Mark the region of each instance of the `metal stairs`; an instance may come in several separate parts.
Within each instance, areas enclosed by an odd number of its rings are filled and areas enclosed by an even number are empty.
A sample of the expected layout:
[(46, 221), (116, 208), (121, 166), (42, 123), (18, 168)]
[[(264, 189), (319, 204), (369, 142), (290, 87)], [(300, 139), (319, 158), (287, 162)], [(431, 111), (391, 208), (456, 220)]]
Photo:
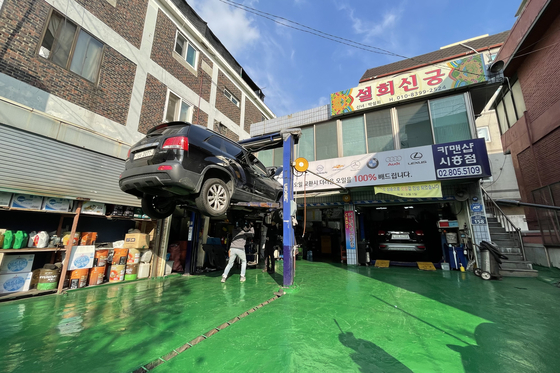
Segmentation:
[(538, 277), (538, 271), (533, 269), (532, 263), (524, 259), (521, 247), (512, 237), (511, 233), (506, 231), (502, 226), (498, 219), (494, 217), (487, 217), (490, 234), (492, 242), (496, 244), (502, 254), (509, 258), (506, 260), (502, 260), (500, 274), (505, 277)]

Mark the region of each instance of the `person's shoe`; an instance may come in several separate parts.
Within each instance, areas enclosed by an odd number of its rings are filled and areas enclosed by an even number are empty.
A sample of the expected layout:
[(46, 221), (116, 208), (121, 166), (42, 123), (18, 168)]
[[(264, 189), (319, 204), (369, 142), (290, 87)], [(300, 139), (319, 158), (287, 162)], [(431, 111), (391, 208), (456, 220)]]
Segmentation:
[(267, 272), (267, 269), (266, 268), (262, 270), (263, 273)]
[(245, 282), (246, 281), (246, 277), (245, 276), (241, 276), (240, 281), (241, 282)]
[(221, 282), (224, 283), (226, 282), (226, 277), (222, 276)]

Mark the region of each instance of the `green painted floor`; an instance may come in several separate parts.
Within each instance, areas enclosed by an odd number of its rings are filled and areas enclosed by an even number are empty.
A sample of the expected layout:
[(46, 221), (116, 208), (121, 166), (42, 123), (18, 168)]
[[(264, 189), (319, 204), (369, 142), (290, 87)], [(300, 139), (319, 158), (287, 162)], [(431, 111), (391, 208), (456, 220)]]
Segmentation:
[[(447, 272), (425, 272), (410, 268), (347, 267), (334, 264), (297, 261), (296, 284), (282, 296), (153, 369), (154, 372), (431, 372), (558, 372), (560, 364), (560, 289), (543, 280), (510, 278), (486, 282), (469, 273)], [(282, 280), (280, 273), (274, 276), (252, 269), (247, 271), (247, 282), (240, 284), (238, 270), (222, 285), (219, 274), (151, 280), (74, 291), (62, 296), (50, 296), (0, 303), (0, 372), (130, 372), (159, 358), (273, 297)]]

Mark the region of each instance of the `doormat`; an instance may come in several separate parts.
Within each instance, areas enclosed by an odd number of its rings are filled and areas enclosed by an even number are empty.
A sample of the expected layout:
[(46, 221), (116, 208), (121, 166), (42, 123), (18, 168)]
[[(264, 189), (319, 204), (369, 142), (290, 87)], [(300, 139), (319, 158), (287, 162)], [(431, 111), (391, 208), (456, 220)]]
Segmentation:
[(390, 261), (388, 260), (376, 260), (374, 266), (380, 268), (388, 268), (390, 264)]
[(431, 271), (435, 271), (436, 269), (433, 264), (434, 263), (428, 262), (417, 262), (418, 266), (418, 267), (420, 270)]

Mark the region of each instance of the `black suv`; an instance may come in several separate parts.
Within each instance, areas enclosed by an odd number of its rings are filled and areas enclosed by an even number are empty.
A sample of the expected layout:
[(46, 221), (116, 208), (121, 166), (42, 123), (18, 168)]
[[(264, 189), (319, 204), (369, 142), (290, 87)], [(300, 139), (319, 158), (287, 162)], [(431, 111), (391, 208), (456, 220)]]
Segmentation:
[(184, 122), (171, 122), (162, 124), (149, 130), (146, 137), (132, 146), (119, 182), (121, 190), (142, 199), (142, 208), (147, 215), (156, 219), (164, 218), (172, 214), (177, 205), (195, 205), (202, 214), (214, 217), (224, 215), (230, 206), (230, 202), (278, 202), (282, 194), (282, 185), (274, 179), (274, 169), (268, 169), (249, 151), (242, 146), (205, 127)]

